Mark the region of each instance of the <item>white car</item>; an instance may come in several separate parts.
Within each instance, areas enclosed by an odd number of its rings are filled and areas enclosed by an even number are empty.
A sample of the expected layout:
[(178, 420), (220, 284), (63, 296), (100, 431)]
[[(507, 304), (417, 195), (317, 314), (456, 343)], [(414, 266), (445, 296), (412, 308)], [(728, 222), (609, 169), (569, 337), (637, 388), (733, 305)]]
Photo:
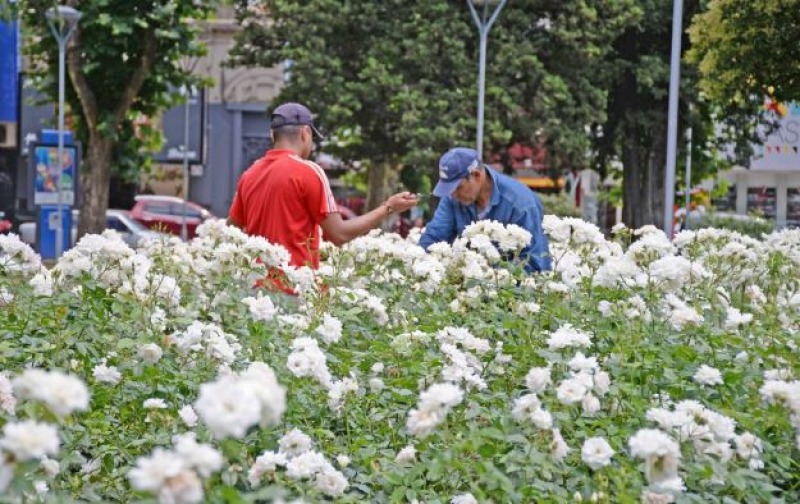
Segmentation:
[[(130, 246), (135, 248), (141, 240), (146, 239), (158, 238), (161, 234), (147, 228), (143, 225), (130, 217), (128, 211), (124, 210), (108, 209), (106, 212), (106, 229), (112, 229), (119, 232), (125, 242)], [(37, 241), (37, 226), (36, 222), (27, 222), (19, 225), (20, 239), (31, 246), (35, 246)], [(79, 214), (77, 210), (72, 210), (72, 217), (71, 242), (73, 245), (76, 241), (78, 220)]]

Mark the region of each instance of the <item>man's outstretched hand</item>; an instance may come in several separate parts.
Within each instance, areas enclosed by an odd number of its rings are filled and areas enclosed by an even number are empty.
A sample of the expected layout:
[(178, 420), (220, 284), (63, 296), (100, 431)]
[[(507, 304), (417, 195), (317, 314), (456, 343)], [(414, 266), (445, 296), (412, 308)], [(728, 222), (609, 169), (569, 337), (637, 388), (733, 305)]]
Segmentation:
[(419, 200), (416, 194), (408, 192), (402, 192), (390, 196), (384, 204), (386, 207), (388, 213), (401, 213), (416, 206)]

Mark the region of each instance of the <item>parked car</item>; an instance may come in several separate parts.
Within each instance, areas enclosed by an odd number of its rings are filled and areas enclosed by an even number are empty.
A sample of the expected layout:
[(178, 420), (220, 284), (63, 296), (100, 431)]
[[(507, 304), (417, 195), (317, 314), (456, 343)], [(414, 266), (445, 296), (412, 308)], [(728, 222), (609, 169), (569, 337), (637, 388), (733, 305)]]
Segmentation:
[[(106, 210), (106, 229), (112, 229), (119, 232), (125, 242), (130, 246), (135, 248), (142, 240), (157, 238), (160, 234), (151, 230), (135, 220), (130, 216), (128, 211), (113, 209)], [(26, 222), (19, 225), (20, 239), (31, 246), (35, 246), (37, 241), (37, 222)], [(76, 242), (78, 221), (79, 215), (78, 210), (72, 210), (71, 244)]]
[(5, 212), (0, 211), (0, 234), (8, 233), (12, 229), (13, 225), (10, 219), (7, 218)]
[(200, 205), (177, 197), (160, 195), (139, 195), (134, 198), (136, 202), (131, 210), (131, 216), (136, 220), (151, 229), (166, 232), (180, 236), (185, 209), (187, 232), (189, 240), (195, 236), (197, 226), (213, 216), (209, 211)]

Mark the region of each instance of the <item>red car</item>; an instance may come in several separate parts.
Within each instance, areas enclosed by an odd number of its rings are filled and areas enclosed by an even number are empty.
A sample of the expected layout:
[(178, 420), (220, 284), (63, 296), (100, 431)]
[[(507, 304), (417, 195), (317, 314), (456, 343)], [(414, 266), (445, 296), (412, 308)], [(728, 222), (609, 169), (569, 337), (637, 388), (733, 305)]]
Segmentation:
[(166, 232), (180, 236), (184, 215), (185, 208), (187, 235), (190, 240), (196, 235), (196, 229), (199, 224), (213, 216), (207, 209), (195, 203), (171, 196), (155, 195), (140, 195), (135, 197), (136, 203), (130, 211), (130, 216), (137, 221), (151, 229)]

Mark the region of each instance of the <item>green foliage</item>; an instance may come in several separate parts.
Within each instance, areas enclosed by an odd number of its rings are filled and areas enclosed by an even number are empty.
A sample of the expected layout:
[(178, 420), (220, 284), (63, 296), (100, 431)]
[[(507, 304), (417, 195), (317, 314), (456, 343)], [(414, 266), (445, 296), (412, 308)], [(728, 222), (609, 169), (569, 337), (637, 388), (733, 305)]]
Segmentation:
[[(604, 74), (608, 80), (608, 98), (605, 103), (607, 119), (595, 133), (596, 167), (604, 175), (613, 163), (621, 161), (623, 166), (624, 221), (632, 227), (658, 223), (663, 216), (663, 186), (666, 152), (668, 96), (670, 73), (672, 2), (652, 0), (638, 0), (636, 4), (636, 23), (625, 30), (613, 43), (614, 50), (609, 57)], [(681, 70), (679, 117), (679, 136), (676, 171), (681, 172), (685, 166), (687, 142), (683, 141), (687, 128), (692, 127), (692, 180), (695, 184), (721, 168), (712, 143), (715, 135), (712, 105), (697, 94), (697, 71), (691, 64), (683, 63)], [(684, 1), (684, 15), (690, 17), (701, 9), (699, 0)], [(683, 36), (682, 51), (686, 52), (690, 47), (689, 36)]]
[(554, 215), (562, 217), (581, 217), (581, 213), (580, 208), (576, 207), (574, 203), (566, 192), (551, 194), (541, 193), (537, 194), (541, 201), (544, 209), (544, 213), (550, 215)]
[(759, 126), (766, 126), (770, 129), (775, 127), (775, 118), (761, 113), (766, 96), (771, 95), (781, 102), (800, 100), (800, 69), (797, 64), (796, 41), (800, 36), (800, 0), (763, 0), (747, 2), (735, 0), (718, 0), (707, 3), (707, 9), (693, 17), (690, 32), (692, 47), (688, 55), (689, 60), (697, 64), (701, 73), (700, 88), (717, 109), (718, 120), (726, 125), (721, 130), (724, 140), (734, 145), (738, 161), (746, 165), (752, 152), (751, 143), (760, 141)]
[[(32, 492), (34, 480), (47, 481), (51, 502), (141, 500), (155, 497), (132, 488), (128, 476), (138, 459), (172, 446), (173, 435), (192, 432), (224, 455), (223, 467), (203, 477), (204, 502), (258, 502), (300, 497), (313, 503), (326, 500), (312, 479), (290, 478), (282, 466), (250, 482), (249, 474), (260, 454), (277, 449), (280, 437), (296, 427), (311, 437), (314, 449), (345, 475), (350, 486), (337, 502), (449, 502), (457, 494), (470, 492), (481, 502), (575, 502), (639, 502), (647, 484), (643, 462), (631, 455), (629, 440), (639, 429), (657, 427), (652, 409), (693, 400), (692, 415), (660, 416), (675, 428), (661, 427), (682, 448), (677, 474), (687, 486), (678, 499), (687, 502), (798, 502), (798, 449), (792, 415), (793, 376), (800, 362), (794, 347), (800, 315), (792, 300), (799, 284), (798, 230), (757, 243), (725, 231), (683, 235), (673, 252), (654, 234), (630, 243), (629, 229), (609, 243), (591, 225), (548, 223), (557, 271), (544, 277), (529, 277), (513, 264), (493, 263), (482, 278), (466, 278), (463, 256), (420, 256), (410, 243), (393, 236), (369, 237), (342, 249), (326, 248), (325, 289), (311, 289), (301, 300), (264, 292), (282, 308), (279, 314), (249, 309), (245, 298), (257, 295), (252, 282), (266, 271), (253, 257), (274, 261), (269, 251), (248, 249), (259, 241), (211, 222), (194, 242), (151, 242), (136, 254), (107, 236), (77, 247), (45, 276), (33, 253), (7, 236), (0, 239), (0, 356), (11, 379), (27, 368), (62, 369), (91, 387), (90, 409), (55, 419), (35, 401), (20, 398), (13, 416), (0, 407), (0, 425), (34, 418), (58, 426), (60, 472), (49, 476), (38, 462), (18, 465), (3, 457), (3, 469), (15, 475), (7, 500)], [(243, 371), (253, 361), (268, 363), (287, 390), (287, 408), (278, 425), (251, 428), (241, 438), (215, 439), (206, 422), (188, 426), (177, 411), (196, 400), (203, 384)], [(465, 395), (425, 438), (412, 435), (406, 423), (424, 389), (447, 380), (459, 384)], [(333, 379), (354, 378), (358, 388), (336, 399), (316, 378), (296, 374), (288, 359), (299, 339), (317, 341)], [(553, 450), (554, 431), (536, 426), (526, 413), (514, 415), (515, 401), (532, 392), (527, 376), (532, 367), (546, 367), (552, 380), (535, 393), (570, 449), (560, 457)], [(559, 397), (559, 388), (585, 365), (583, 381), (600, 402), (597, 412)], [(583, 442), (596, 435), (606, 439), (615, 453), (607, 466), (589, 469), (582, 453)], [(224, 338), (187, 338), (192, 323), (213, 324), (242, 346), (228, 353)], [(486, 386), (443, 374), (453, 355), (468, 356), (460, 367)], [(703, 363), (720, 370), (723, 383), (707, 385), (693, 377)], [(559, 329), (568, 335), (580, 331), (587, 342), (561, 348), (549, 341)], [(341, 321), (341, 341), (324, 341), (324, 316)], [(764, 445), (741, 454), (736, 436), (750, 432)], [(122, 375), (117, 383), (100, 380), (99, 365), (115, 366)], [(769, 402), (764, 373), (786, 382)], [(396, 461), (397, 452), (411, 444), (417, 453), (411, 462)], [(146, 409), (142, 404), (149, 398), (164, 399), (166, 409)], [(144, 345), (161, 347), (161, 358), (145, 358)], [(182, 482), (178, 479), (156, 484), (151, 492)], [(611, 383), (599, 387), (600, 371), (607, 373)], [(462, 329), (448, 341), (446, 327)], [(720, 415), (701, 417), (700, 406)], [(751, 469), (752, 455), (765, 466)], [(349, 464), (335, 461), (340, 453), (350, 458)], [(697, 431), (677, 427), (692, 421)]]
[[(454, 144), (473, 145), (477, 95), (477, 34), (467, 6), (462, 2), (442, 0), (423, 1), (346, 2), (315, 0), (301, 5), (289, 0), (240, 1), (236, 4), (243, 27), (237, 38), (232, 61), (239, 64), (269, 66), (287, 60), (291, 62), (290, 81), (277, 100), (298, 100), (308, 104), (339, 141), (327, 146), (345, 159), (360, 159), (412, 166), (434, 178), (437, 158)], [(508, 4), (493, 27), (488, 41), (485, 142), (487, 152), (501, 149), (517, 141), (535, 143), (540, 137), (546, 141), (557, 165), (569, 162), (582, 163), (588, 143), (583, 126), (602, 119), (604, 94), (599, 79), (610, 42), (631, 19), (633, 1), (575, 0), (564, 2), (515, 1)]]
[(741, 107), (747, 105), (755, 107), (761, 106), (764, 95), (772, 94), (781, 101), (800, 100), (800, 69), (797, 65), (796, 40), (800, 39), (800, 0), (761, 0), (749, 2), (734, 0), (716, 0), (709, 3), (706, 11), (694, 17), (690, 31), (693, 46), (690, 55), (693, 60), (698, 62), (702, 75), (700, 83), (702, 90), (717, 103)]
[(713, 228), (730, 230), (759, 239), (775, 230), (775, 224), (774, 220), (766, 219), (754, 215), (740, 216), (735, 216), (719, 215), (712, 212), (698, 219), (692, 219), (690, 222), (691, 229)]

